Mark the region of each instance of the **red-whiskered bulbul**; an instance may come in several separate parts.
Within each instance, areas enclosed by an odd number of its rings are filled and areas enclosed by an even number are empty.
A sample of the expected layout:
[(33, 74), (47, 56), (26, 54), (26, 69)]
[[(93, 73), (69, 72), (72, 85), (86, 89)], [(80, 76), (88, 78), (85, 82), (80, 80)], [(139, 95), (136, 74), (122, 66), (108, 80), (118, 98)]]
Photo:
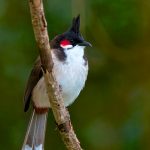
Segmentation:
[[(84, 48), (91, 45), (90, 43), (85, 41), (81, 35), (79, 30), (80, 24), (80, 16), (73, 19), (72, 24), (68, 31), (56, 36), (50, 43), (51, 49), (51, 53), (54, 64), (53, 68), (53, 72), (57, 82), (61, 88), (63, 100), (66, 107), (73, 103), (78, 96), (80, 92), (84, 87), (88, 72), (88, 63), (86, 57), (84, 53)], [(28, 80), (24, 96), (24, 100), (25, 104), (24, 109), (25, 113), (29, 109), (30, 100), (32, 100), (34, 109), (28, 129), (26, 135), (23, 147), (23, 150), (43, 150), (44, 146), (43, 147), (44, 142), (45, 132), (47, 117), (47, 113), (50, 106), (43, 75), (42, 73), (40, 57), (38, 57), (32, 70)]]

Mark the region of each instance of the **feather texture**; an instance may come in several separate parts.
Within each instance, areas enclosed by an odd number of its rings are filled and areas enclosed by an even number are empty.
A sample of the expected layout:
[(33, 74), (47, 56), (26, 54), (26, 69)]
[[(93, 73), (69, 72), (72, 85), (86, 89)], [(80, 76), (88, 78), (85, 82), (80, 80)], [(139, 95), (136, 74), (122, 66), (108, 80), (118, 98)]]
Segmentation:
[(43, 150), (44, 148), (45, 131), (46, 131), (47, 114), (47, 111), (46, 113), (40, 114), (36, 113), (35, 110), (34, 110), (28, 127), (25, 138), (24, 143), (22, 149), (23, 150)]

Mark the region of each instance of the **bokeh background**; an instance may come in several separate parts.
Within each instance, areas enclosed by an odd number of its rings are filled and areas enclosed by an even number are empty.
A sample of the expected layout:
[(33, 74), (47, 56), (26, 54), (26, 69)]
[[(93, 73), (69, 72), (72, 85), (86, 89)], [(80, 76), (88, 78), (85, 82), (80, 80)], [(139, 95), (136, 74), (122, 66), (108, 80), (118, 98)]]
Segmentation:
[[(49, 34), (51, 39), (56, 35), (65, 31), (70, 26), (73, 15), (81, 14), (81, 30), (86, 40), (90, 41), (94, 47), (85, 50), (88, 56), (90, 68), (88, 79), (86, 86), (75, 103), (69, 109), (73, 125), (76, 132), (80, 140), (82, 147), (86, 150), (150, 150), (150, 58), (150, 1), (148, 0), (68, 0), (44, 0), (46, 17), (48, 24)], [(34, 61), (38, 54), (37, 46), (35, 42), (33, 31), (30, 18), (30, 14), (27, 0), (20, 1), (16, 0), (0, 0), (0, 90), (0, 150), (17, 150), (21, 149), (24, 137), (30, 116), (31, 110), (27, 113), (23, 113), (23, 95), (25, 85)], [(57, 131), (52, 114), (50, 112), (48, 121), (46, 137), (45, 150), (66, 150)]]

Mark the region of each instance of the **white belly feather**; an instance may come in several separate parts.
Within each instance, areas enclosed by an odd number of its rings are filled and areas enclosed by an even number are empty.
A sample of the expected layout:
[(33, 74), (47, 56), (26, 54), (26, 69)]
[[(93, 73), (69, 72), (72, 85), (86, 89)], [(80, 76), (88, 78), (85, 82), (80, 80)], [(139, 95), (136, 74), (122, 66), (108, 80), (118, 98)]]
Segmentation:
[[(56, 57), (54, 53), (52, 53), (52, 56), (54, 63), (55, 61), (53, 71), (57, 81), (60, 86), (61, 86), (62, 90), (62, 94), (64, 101), (65, 106), (67, 106), (71, 104), (78, 96), (80, 92), (83, 88), (86, 80), (87, 79), (88, 67), (88, 63), (85, 67), (85, 62), (83, 58), (84, 52), (84, 47), (79, 46), (75, 46), (75, 48), (68, 50), (65, 51), (67, 58), (65, 62), (63, 62), (59, 60)], [(45, 83), (44, 82), (44, 78), (42, 77), (33, 90), (32, 97), (32, 99), (36, 107), (50, 107), (50, 105), (46, 91)]]

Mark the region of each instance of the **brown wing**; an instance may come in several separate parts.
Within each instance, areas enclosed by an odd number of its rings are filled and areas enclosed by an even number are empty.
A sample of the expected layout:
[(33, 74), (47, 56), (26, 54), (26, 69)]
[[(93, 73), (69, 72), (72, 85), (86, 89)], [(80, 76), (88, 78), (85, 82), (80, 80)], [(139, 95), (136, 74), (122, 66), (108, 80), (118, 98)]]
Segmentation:
[(32, 96), (32, 91), (35, 86), (42, 76), (41, 64), (40, 57), (38, 57), (30, 74), (26, 87), (24, 97), (24, 111), (26, 112), (28, 109), (30, 104), (31, 94)]

